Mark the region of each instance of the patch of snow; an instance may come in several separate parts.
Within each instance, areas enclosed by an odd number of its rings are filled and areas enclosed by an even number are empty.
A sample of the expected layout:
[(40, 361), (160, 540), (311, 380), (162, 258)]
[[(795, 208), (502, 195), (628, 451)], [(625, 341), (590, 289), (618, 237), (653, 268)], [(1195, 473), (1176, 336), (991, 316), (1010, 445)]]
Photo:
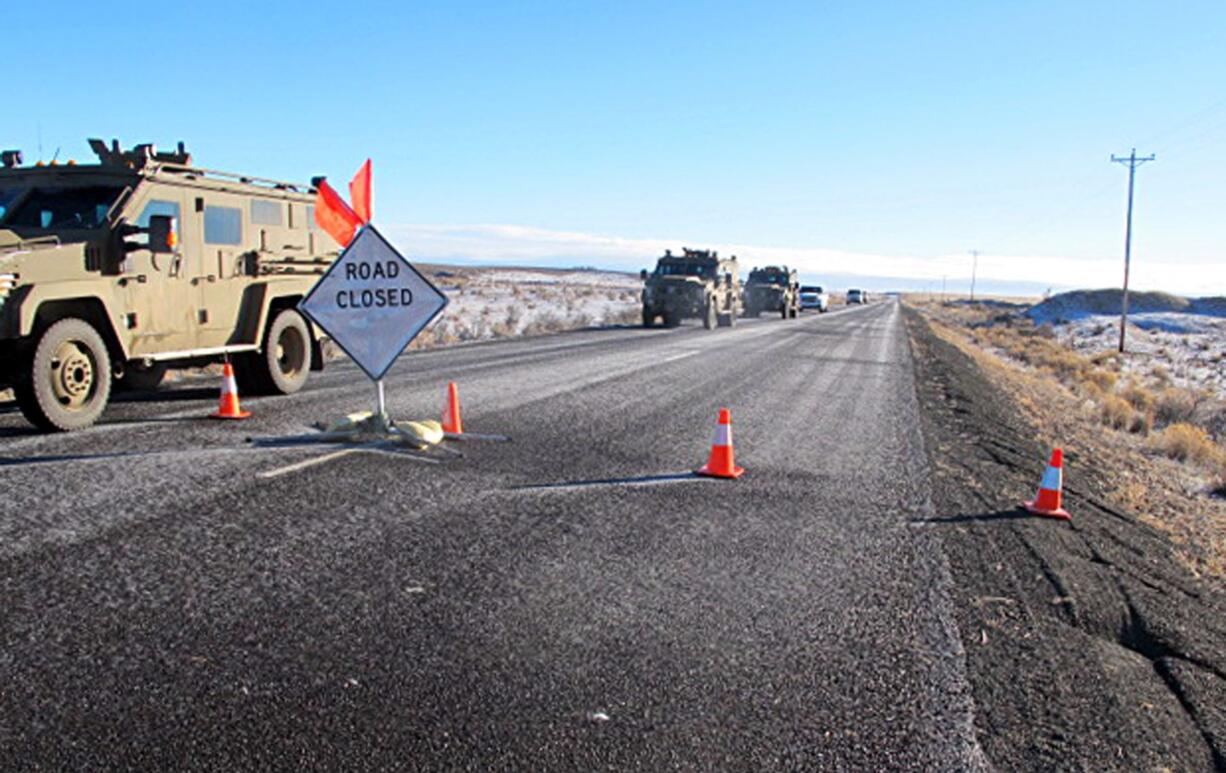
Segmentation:
[[(1175, 386), (1216, 393), (1220, 398), (1226, 398), (1226, 318), (1187, 313), (1158, 312), (1130, 314), (1126, 340), (1127, 355), (1121, 359), (1121, 374), (1145, 382), (1168, 380)], [(1087, 355), (1116, 350), (1119, 338), (1119, 317), (1112, 315), (1088, 315), (1078, 319), (1053, 326), (1057, 338), (1074, 350)]]

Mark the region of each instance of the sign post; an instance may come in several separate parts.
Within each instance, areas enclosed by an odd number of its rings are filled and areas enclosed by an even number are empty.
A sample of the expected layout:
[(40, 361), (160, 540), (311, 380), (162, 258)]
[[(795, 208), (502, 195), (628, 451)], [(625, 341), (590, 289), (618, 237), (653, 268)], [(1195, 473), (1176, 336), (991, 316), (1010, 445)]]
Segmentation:
[(376, 412), (342, 432), (356, 440), (368, 440), (372, 438), (401, 439), (401, 434), (387, 415), (383, 378), (407, 345), (447, 306), (447, 297), (408, 262), (373, 226), (368, 223), (361, 227), (345, 249), (299, 304), (300, 311), (321, 328), (364, 372), (376, 385)]

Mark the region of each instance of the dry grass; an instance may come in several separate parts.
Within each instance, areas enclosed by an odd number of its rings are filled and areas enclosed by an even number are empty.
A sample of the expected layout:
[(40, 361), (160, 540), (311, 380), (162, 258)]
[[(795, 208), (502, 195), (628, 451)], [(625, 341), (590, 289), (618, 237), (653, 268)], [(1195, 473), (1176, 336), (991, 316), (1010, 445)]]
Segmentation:
[(1045, 443), (1079, 449), (1118, 481), (1110, 496), (1145, 521), (1170, 533), (1178, 558), (1196, 574), (1226, 581), (1226, 414), (1226, 403), (1201, 393), (1175, 388), (1161, 365), (1152, 368), (1148, 383), (1119, 380), (1120, 356), (1113, 351), (1087, 356), (1076, 355), (1015, 314), (1002, 314), (999, 309), (949, 309), (912, 302), (929, 318), (935, 332), (970, 355), (1038, 429)]

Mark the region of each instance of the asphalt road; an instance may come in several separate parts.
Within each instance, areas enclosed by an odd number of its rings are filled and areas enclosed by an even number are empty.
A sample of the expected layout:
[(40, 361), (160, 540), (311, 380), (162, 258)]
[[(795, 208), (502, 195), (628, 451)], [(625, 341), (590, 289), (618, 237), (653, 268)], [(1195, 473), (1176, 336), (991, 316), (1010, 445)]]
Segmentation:
[[(334, 448), (253, 448), (244, 438), (287, 436), (370, 405), (374, 390), (354, 366), (332, 366), (297, 396), (243, 401), (256, 415), (248, 422), (208, 422), (218, 385), (196, 381), (115, 405), (103, 424), (82, 433), (33, 435), (11, 407), (0, 418), (0, 768), (184, 768), (759, 769), (766, 768), (973, 769), (985, 765), (975, 740), (964, 660), (950, 607), (949, 572), (936, 534), (908, 523), (931, 509), (909, 348), (898, 305), (886, 303), (797, 320), (743, 320), (735, 329), (610, 329), (409, 354), (394, 367), (386, 387), (393, 418), (435, 418), (449, 378), (459, 382), (468, 431), (509, 435), (512, 443), (451, 443), (465, 455), (445, 462), (361, 451), (320, 460)], [(732, 410), (737, 459), (749, 472), (739, 481), (698, 480), (685, 474), (704, 462), (720, 406)]]

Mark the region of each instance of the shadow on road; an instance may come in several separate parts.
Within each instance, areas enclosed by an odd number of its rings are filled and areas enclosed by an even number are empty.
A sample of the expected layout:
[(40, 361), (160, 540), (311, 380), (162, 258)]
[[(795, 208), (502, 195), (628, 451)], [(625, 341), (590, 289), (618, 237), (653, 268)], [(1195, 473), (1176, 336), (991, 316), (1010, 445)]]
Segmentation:
[(916, 524), (951, 524), (981, 522), (988, 523), (1002, 521), (1025, 520), (1035, 518), (1019, 507), (1013, 509), (981, 514), (961, 514), (953, 516), (947, 516), (927, 518), (911, 518), (908, 522)]
[(511, 491), (564, 489), (600, 486), (627, 485), (646, 485), (686, 481), (708, 481), (714, 479), (701, 476), (691, 472), (656, 475), (598, 479), (592, 479), (541, 484), (531, 484), (507, 487)]
[(6, 467), (27, 466), (39, 464), (116, 459), (147, 455), (148, 452), (111, 452), (107, 453), (85, 454), (69, 454), (38, 456), (0, 457), (0, 468)]
[(119, 403), (151, 403), (174, 402), (216, 399), (218, 395), (218, 389), (202, 387), (189, 387), (177, 389), (169, 388), (164, 389), (124, 392), (117, 392), (112, 395), (112, 402)]

